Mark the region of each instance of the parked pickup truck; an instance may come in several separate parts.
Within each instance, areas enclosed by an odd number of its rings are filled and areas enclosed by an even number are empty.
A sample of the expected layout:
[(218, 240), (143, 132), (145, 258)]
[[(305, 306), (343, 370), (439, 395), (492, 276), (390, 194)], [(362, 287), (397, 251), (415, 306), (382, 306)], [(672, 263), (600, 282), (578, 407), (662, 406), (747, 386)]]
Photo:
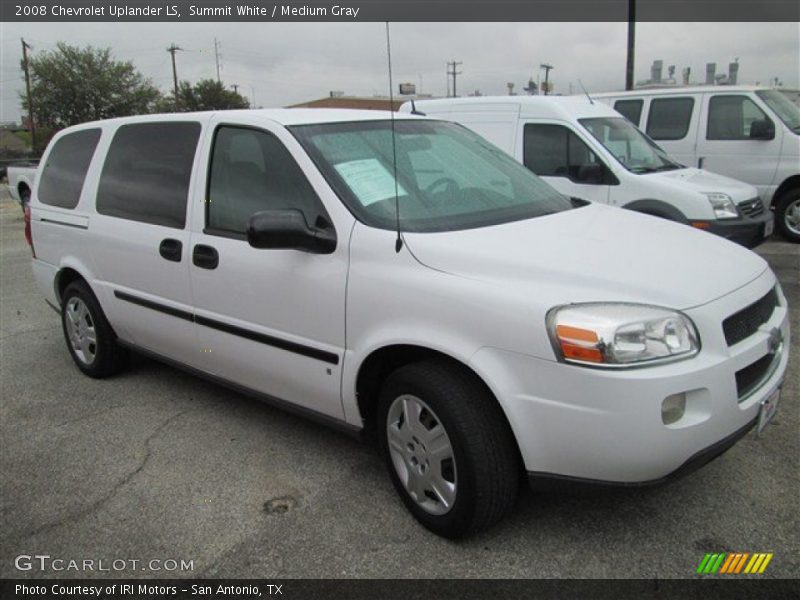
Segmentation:
[(21, 163), (15, 166), (9, 166), (7, 170), (8, 184), (8, 188), (12, 198), (16, 201), (23, 207), (29, 203), (38, 167), (36, 162), (31, 162)]

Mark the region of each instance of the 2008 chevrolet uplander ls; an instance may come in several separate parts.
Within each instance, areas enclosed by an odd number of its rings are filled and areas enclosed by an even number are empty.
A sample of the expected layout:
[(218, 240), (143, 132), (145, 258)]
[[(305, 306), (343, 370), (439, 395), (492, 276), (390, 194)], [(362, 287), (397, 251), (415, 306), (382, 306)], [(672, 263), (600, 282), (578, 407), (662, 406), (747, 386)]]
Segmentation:
[(504, 153), (459, 125), (407, 115), (391, 121), (387, 113), (331, 110), (271, 110), (136, 117), (84, 124), (60, 132), (44, 156), (29, 215), (35, 279), (48, 301), (61, 312), (67, 347), (79, 369), (91, 377), (106, 377), (121, 369), (128, 349), (142, 351), (239, 389), (354, 431), (372, 432), (378, 439), (394, 485), (414, 517), (439, 534), (455, 538), (488, 526), (511, 509), (523, 468), (532, 480), (552, 478), (625, 484), (651, 483), (697, 466), (722, 452), (758, 423), (759, 431), (774, 413), (787, 364), (789, 331), (786, 300), (773, 273), (759, 256), (728, 241), (663, 220), (564, 197)]

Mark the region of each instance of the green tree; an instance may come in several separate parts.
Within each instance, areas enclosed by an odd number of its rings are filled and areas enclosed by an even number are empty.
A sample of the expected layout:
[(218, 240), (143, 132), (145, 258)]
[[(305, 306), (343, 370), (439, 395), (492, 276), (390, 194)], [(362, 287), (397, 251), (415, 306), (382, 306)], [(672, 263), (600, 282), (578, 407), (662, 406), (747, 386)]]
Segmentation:
[[(88, 121), (152, 112), (161, 94), (135, 67), (132, 62), (117, 61), (112, 57), (110, 48), (95, 48), (91, 46), (82, 49), (60, 42), (54, 50), (34, 54), (29, 59), (32, 81), (31, 90), (37, 124), (60, 128)], [(20, 96), (23, 108), (27, 112), (26, 96), (23, 92)]]
[[(245, 109), (250, 107), (249, 101), (237, 92), (226, 88), (222, 83), (212, 79), (199, 80), (193, 87), (188, 81), (180, 82), (178, 92), (178, 100), (177, 111), (195, 111)], [(159, 103), (159, 109), (166, 111), (176, 110), (173, 94), (162, 99)]]

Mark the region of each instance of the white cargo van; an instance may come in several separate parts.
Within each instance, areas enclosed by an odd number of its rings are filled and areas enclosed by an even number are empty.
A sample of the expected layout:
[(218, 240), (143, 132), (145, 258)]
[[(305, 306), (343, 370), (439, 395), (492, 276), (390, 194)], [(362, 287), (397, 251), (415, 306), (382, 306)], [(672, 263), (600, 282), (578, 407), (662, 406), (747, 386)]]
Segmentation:
[[(477, 135), (454, 123), (374, 111), (295, 109), (159, 115), (93, 122), (60, 131), (49, 144), (32, 195), (29, 226), (34, 277), (47, 302), (60, 313), (66, 346), (78, 369), (90, 377), (109, 377), (124, 367), (128, 350), (134, 350), (354, 434), (377, 438), (391, 480), (408, 509), (429, 529), (453, 538), (487, 527), (511, 510), (523, 472), (534, 481), (601, 481), (629, 485), (655, 483), (694, 469), (723, 452), (754, 427), (761, 431), (775, 413), (788, 359), (789, 320), (786, 299), (768, 264), (753, 252), (689, 227), (597, 204), (573, 202)], [(63, 402), (82, 402), (68, 394)]]
[(754, 186), (696, 168), (687, 168), (667, 154), (620, 115), (603, 103), (582, 97), (502, 96), (428, 100), (404, 104), (400, 110), (406, 112), (417, 111), (433, 117), (448, 119), (468, 127), (517, 159), (563, 194), (661, 217), (711, 232), (749, 247), (756, 246), (772, 233), (773, 215), (765, 209)]
[(742, 180), (755, 186), (766, 205), (774, 210), (776, 227), (785, 238), (800, 243), (800, 108), (778, 90), (751, 86), (710, 86), (699, 87), (647, 89), (628, 92), (592, 94), (593, 98), (609, 104), (642, 129), (663, 148), (682, 162)]

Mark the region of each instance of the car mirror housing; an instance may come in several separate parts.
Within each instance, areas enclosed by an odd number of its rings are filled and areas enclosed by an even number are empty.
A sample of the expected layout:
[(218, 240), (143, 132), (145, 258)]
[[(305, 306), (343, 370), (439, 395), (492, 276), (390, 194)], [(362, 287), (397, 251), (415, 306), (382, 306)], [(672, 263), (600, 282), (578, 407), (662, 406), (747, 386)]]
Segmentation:
[(303, 213), (295, 208), (284, 210), (270, 210), (258, 212), (250, 217), (247, 228), (247, 240), (250, 246), (261, 249), (292, 249), (320, 254), (330, 254), (336, 249), (336, 236), (332, 227), (322, 228), (313, 228), (309, 226)]

